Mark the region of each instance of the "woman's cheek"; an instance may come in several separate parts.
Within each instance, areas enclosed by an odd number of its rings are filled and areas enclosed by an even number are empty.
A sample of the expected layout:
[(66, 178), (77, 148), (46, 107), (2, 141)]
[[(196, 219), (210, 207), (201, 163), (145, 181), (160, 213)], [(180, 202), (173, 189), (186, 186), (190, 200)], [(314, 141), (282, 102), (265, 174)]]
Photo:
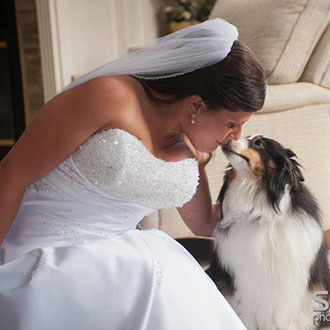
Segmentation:
[(231, 129), (224, 127), (226, 128), (223, 128), (221, 140), (225, 139), (230, 135), (231, 131)]

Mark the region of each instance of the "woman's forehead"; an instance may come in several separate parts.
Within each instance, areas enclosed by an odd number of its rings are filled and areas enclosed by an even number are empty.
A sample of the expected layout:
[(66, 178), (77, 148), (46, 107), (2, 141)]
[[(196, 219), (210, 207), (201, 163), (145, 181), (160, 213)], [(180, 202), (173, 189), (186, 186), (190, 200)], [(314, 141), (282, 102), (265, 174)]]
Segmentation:
[(241, 111), (234, 112), (224, 109), (225, 110), (221, 111), (223, 115), (227, 120), (231, 120), (241, 124), (243, 124), (250, 119), (253, 114), (253, 112), (249, 112)]

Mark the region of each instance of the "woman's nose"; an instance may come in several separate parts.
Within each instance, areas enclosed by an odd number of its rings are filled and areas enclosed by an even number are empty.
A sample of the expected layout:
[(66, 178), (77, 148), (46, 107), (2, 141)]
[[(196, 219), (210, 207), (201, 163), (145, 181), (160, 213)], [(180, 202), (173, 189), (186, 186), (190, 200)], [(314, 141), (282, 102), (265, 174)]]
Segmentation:
[(236, 128), (235, 129), (230, 135), (229, 134), (230, 139), (237, 140), (239, 140), (241, 136), (242, 131), (242, 127), (240, 126)]
[(241, 136), (242, 132), (242, 126), (238, 127), (235, 131), (235, 140), (239, 140)]

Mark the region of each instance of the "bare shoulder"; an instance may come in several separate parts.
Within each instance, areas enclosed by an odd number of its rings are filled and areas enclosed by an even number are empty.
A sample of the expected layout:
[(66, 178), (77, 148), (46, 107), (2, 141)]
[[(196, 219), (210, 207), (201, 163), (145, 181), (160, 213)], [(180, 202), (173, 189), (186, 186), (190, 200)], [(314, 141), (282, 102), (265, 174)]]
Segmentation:
[(125, 108), (125, 104), (129, 104), (131, 98), (128, 96), (131, 94), (125, 86), (117, 80), (110, 77), (97, 77), (65, 91), (52, 98), (49, 102), (45, 104), (41, 111), (46, 108), (48, 112), (53, 110), (54, 112), (61, 108), (61, 109), (65, 109), (65, 113), (68, 115), (74, 114), (80, 117), (84, 116), (89, 117), (89, 120), (96, 121), (100, 129), (104, 126), (111, 125), (111, 123), (116, 124), (117, 118), (120, 120), (120, 116), (124, 113), (118, 109)]
[(134, 93), (131, 87), (122, 80), (112, 76), (110, 77), (99, 77), (92, 79), (81, 85), (75, 88), (79, 89), (76, 94), (83, 96), (89, 95), (98, 110), (103, 106), (103, 110), (108, 113), (111, 118), (110, 122), (105, 122), (104, 125), (105, 127), (109, 125), (115, 125), (123, 119), (134, 100)]
[(96, 93), (100, 93), (105, 94), (102, 96), (115, 96), (119, 99), (120, 98), (123, 100), (127, 100), (127, 97), (131, 97), (134, 95), (133, 90), (129, 84), (125, 82), (124, 76), (102, 76), (90, 80), (80, 86), (86, 85), (86, 87), (96, 92)]
[(110, 121), (103, 129), (118, 128), (123, 129), (143, 140), (145, 140), (148, 135), (148, 125), (144, 116), (143, 109), (145, 102), (141, 88), (135, 80), (129, 76), (125, 75), (120, 76), (100, 77), (95, 80), (93, 88), (98, 93), (101, 91), (108, 94), (106, 98), (111, 98), (111, 101), (112, 107), (115, 102), (116, 110), (116, 121)]

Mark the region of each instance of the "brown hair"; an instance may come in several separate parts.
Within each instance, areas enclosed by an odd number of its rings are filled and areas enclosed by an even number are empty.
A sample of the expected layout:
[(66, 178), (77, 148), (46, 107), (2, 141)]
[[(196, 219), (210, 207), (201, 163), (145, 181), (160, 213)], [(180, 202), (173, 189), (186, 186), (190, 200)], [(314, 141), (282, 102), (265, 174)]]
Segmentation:
[[(230, 52), (225, 59), (213, 65), (199, 69), (186, 74), (174, 77), (150, 80), (131, 76), (140, 82), (149, 98), (156, 103), (166, 104), (170, 104), (183, 99), (191, 95), (199, 95), (205, 103), (208, 109), (214, 111), (219, 111), (222, 107), (233, 112), (238, 111), (255, 112), (261, 109), (264, 103), (266, 88), (263, 68), (259, 61), (251, 50), (244, 44), (237, 39), (233, 44)], [(152, 92), (154, 91), (165, 97), (158, 97)]]
[[(264, 105), (266, 90), (264, 71), (261, 64), (252, 51), (243, 42), (236, 40), (233, 44), (230, 52), (225, 59), (213, 65), (199, 69), (186, 74), (174, 77), (151, 80), (131, 76), (141, 83), (147, 95), (154, 103), (169, 104), (182, 100), (188, 96), (195, 95), (199, 95), (210, 111), (218, 111), (224, 108), (233, 112), (240, 111), (251, 112), (255, 112), (261, 109)], [(154, 91), (163, 96), (159, 98), (152, 92)], [(212, 153), (208, 159), (203, 166), (204, 167), (212, 157)]]

